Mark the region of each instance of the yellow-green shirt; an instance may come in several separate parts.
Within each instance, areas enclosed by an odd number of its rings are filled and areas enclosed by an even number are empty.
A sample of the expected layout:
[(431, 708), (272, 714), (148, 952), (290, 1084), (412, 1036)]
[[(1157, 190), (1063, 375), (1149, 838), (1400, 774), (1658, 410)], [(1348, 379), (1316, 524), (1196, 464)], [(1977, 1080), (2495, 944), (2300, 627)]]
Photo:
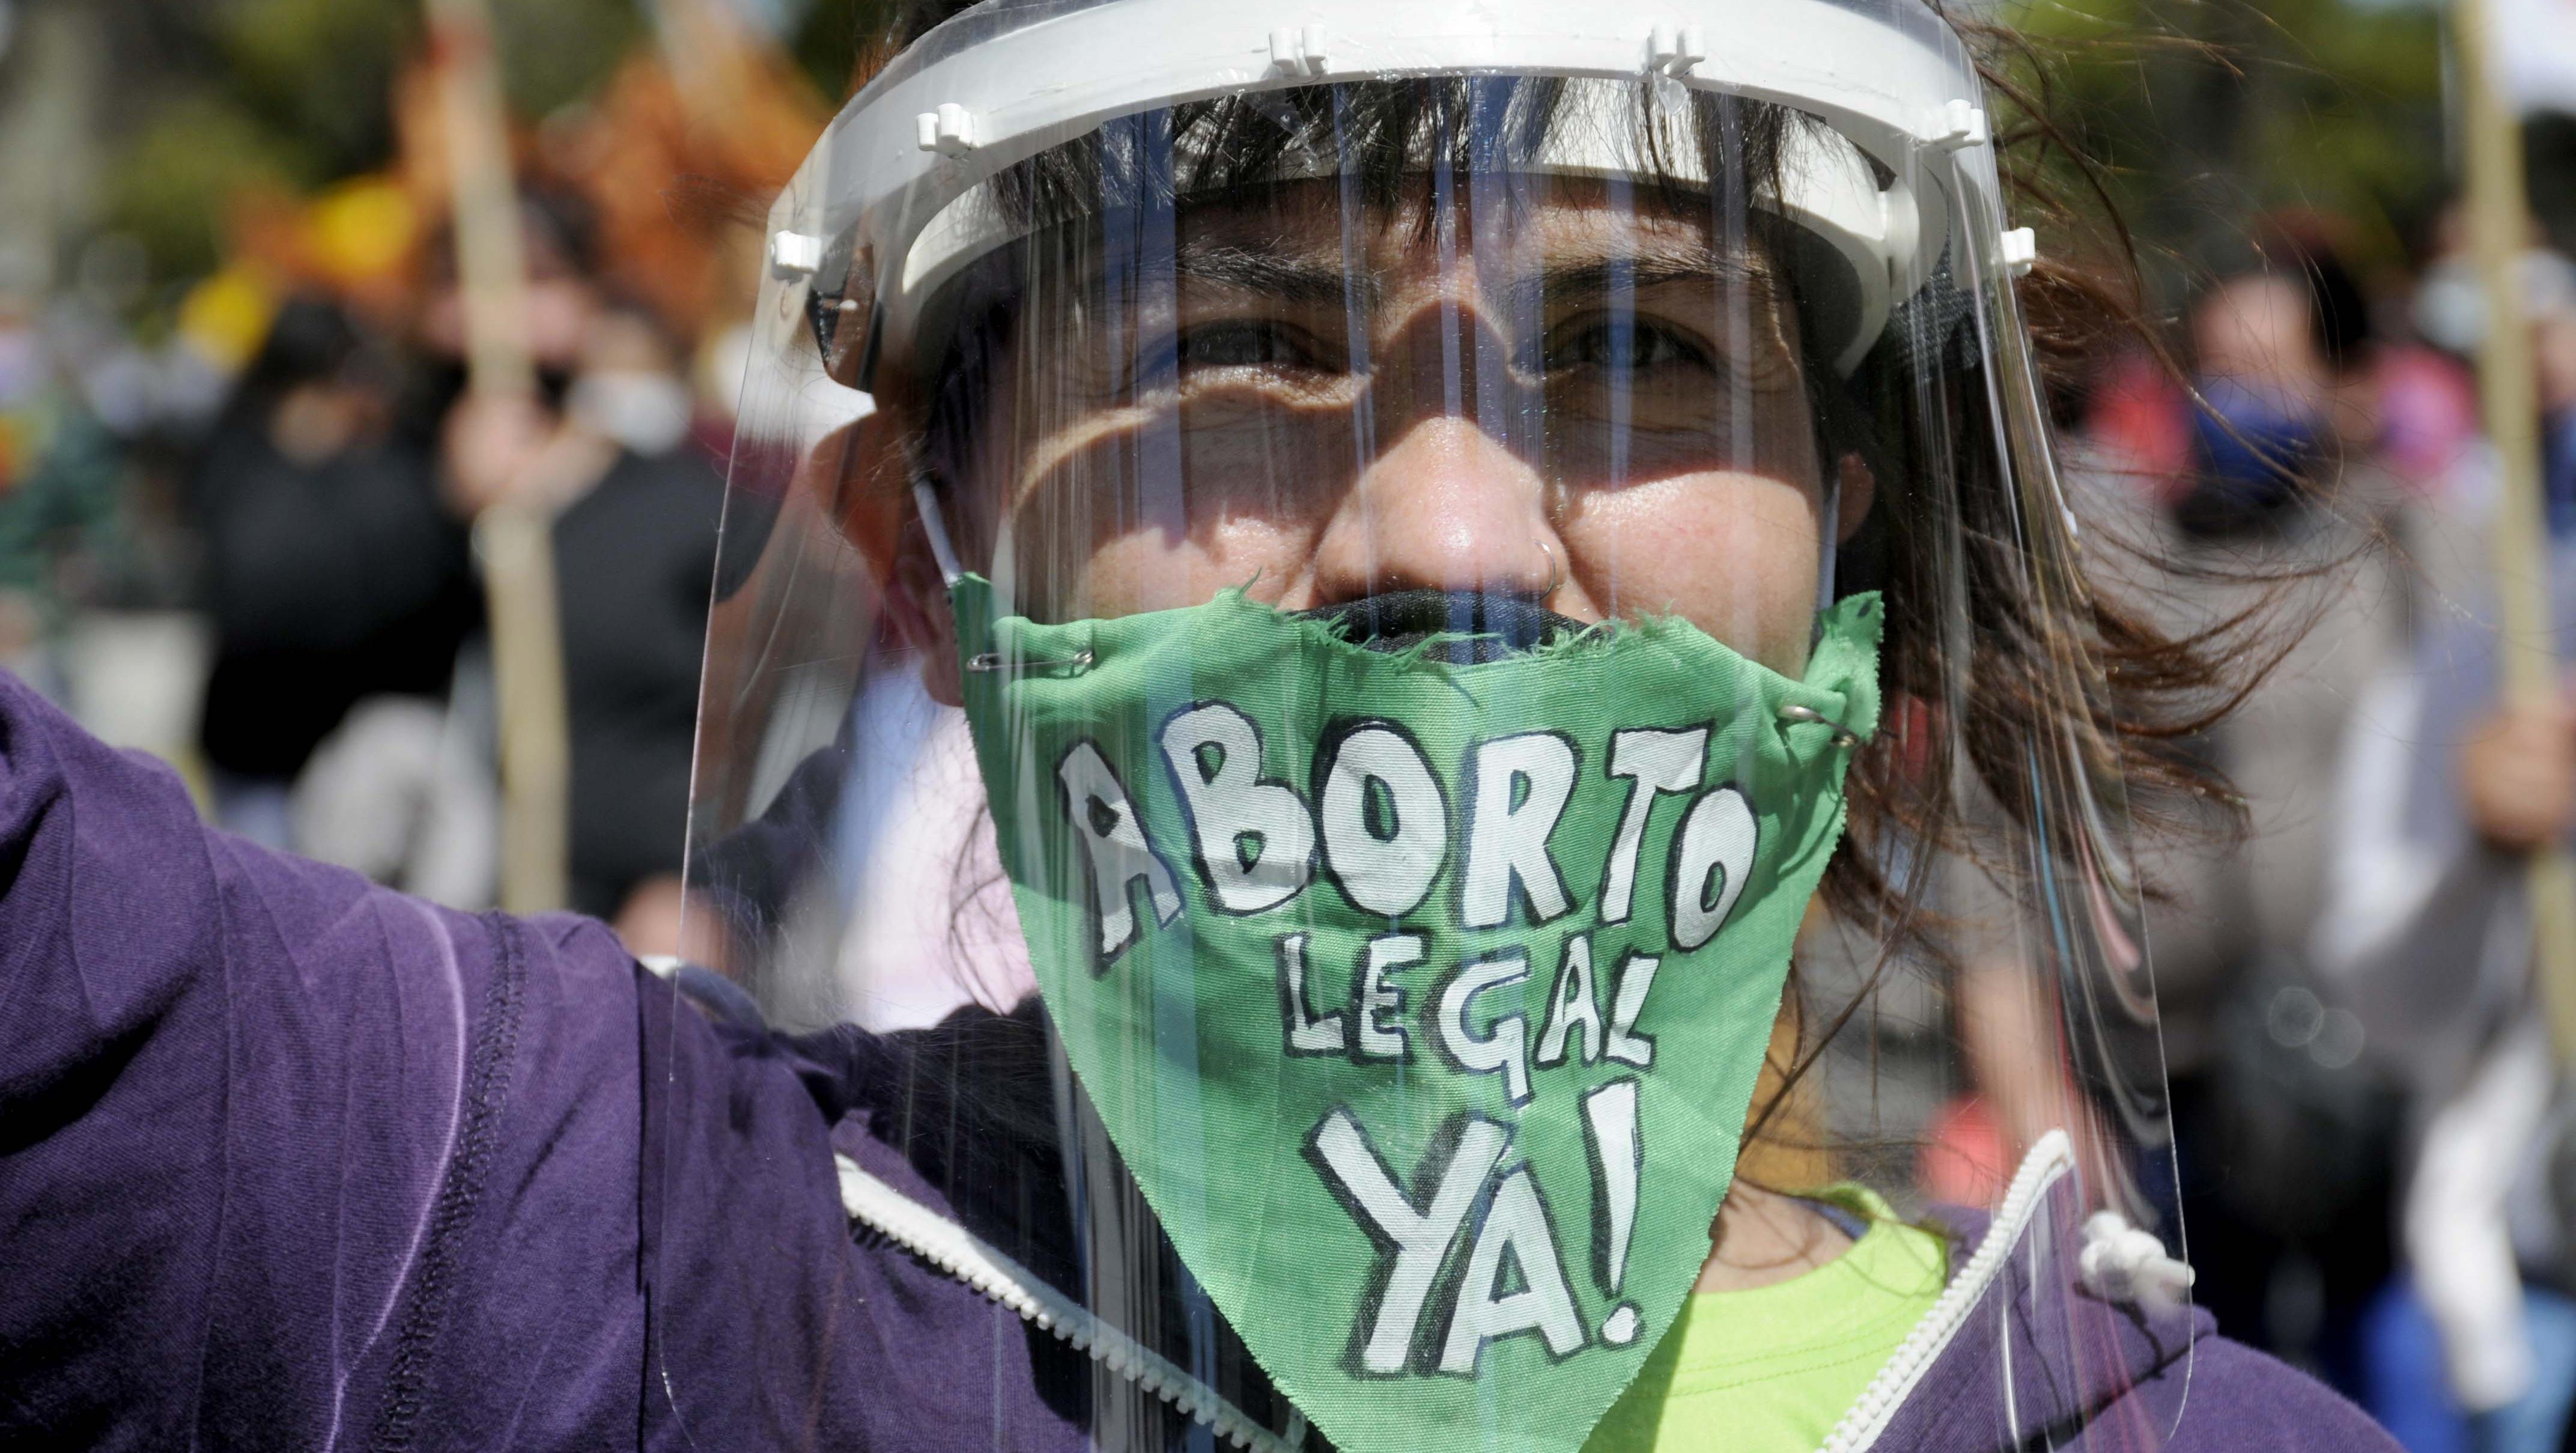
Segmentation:
[(1677, 1321), (1585, 1445), (1585, 1453), (1807, 1453), (1820, 1448), (1869, 1383), (1936, 1301), (1946, 1279), (1946, 1244), (1930, 1233), (1895, 1221), (1885, 1204), (1864, 1192), (1840, 1188), (1826, 1196), (1867, 1219), (1868, 1229), (1838, 1259), (1784, 1282), (1748, 1290), (1692, 1293)]

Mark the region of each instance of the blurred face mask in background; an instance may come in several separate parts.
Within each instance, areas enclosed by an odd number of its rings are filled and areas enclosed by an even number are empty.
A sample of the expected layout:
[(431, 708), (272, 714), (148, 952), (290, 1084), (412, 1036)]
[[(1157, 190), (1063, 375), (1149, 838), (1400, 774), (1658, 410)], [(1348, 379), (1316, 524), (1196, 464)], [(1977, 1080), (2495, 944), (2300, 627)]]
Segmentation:
[(2177, 523), (2189, 534), (2218, 537), (2265, 525), (2322, 480), (2333, 459), (2334, 434), (2329, 420), (2316, 405), (2275, 395), (2227, 378), (2202, 380), (2199, 391), (2211, 407), (2193, 413), (2195, 474), (2190, 491), (2175, 507)]
[(693, 397), (684, 381), (666, 373), (640, 371), (596, 371), (583, 373), (572, 383), (566, 403), (567, 414), (577, 423), (634, 454), (648, 458), (666, 454), (687, 439), (693, 418)]

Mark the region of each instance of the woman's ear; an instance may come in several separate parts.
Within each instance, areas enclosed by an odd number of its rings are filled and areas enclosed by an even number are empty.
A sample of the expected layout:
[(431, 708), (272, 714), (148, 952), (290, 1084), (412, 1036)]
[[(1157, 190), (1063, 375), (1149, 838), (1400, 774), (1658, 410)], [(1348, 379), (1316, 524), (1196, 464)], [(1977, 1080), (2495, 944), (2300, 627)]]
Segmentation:
[(1837, 543), (1848, 543), (1867, 519), (1875, 502), (1875, 476), (1857, 450), (1846, 452), (1838, 462), (1837, 518), (1833, 523)]
[(950, 706), (963, 705), (953, 620), (947, 601), (947, 585), (915, 507), (904, 431), (894, 410), (881, 409), (827, 437), (808, 458), (807, 471), (818, 501), (884, 589), (881, 607), (900, 641), (923, 656), (923, 685), (933, 699)]

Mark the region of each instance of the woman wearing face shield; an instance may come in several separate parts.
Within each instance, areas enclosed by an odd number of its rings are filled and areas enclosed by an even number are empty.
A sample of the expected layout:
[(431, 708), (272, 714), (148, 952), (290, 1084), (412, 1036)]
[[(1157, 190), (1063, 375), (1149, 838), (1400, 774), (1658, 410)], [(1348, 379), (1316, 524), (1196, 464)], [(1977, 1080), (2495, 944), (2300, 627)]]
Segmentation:
[[(927, 13), (781, 198), (719, 557), (689, 867), (726, 962), (647, 973), (594, 925), (459, 918), (196, 830), (175, 787), (87, 742), (20, 691), (8, 697), (9, 999), (5, 1426), (59, 1442), (864, 1448), (2361, 1447), (2380, 1440), (2346, 1404), (2210, 1331), (2155, 1181), (2170, 1174), (2154, 1012), (2127, 855), (2131, 792), (2180, 782), (2148, 746), (2208, 667), (2090, 593), (2055, 480), (1982, 89), (1958, 37), (1913, 4), (1698, 4), (1664, 18), (1557, 2), (1314, 4), (1277, 18), (1170, 0), (1042, 1)], [(1922, 1111), (1872, 1081), (1876, 1045), (1945, 1061), (1956, 1017), (1891, 1007), (1968, 933), (2018, 952), (2069, 1110), (1986, 1212), (1920, 1205), (1908, 1150)], [(1802, 986), (1795, 941), (1822, 914), (1876, 946), (1857, 994)]]

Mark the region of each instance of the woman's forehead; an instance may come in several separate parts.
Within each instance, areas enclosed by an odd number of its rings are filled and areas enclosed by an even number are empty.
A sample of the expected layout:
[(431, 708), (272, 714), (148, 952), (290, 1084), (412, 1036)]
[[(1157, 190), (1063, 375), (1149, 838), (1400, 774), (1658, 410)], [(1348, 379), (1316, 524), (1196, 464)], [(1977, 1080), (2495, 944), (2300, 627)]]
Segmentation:
[(1357, 203), (1333, 177), (1278, 183), (1183, 200), (1163, 228), (1127, 225), (1107, 216), (1062, 239), (1085, 292), (1171, 280), (1261, 292), (1281, 302), (1342, 305), (1364, 301), (1396, 280), (1473, 272), (1490, 288), (1507, 279), (1560, 298), (1593, 285), (1632, 287), (1679, 281), (1768, 286), (1775, 272), (1760, 228), (1721, 214), (1709, 195), (1616, 185), (1589, 178), (1505, 173), (1419, 177), (1385, 203)]

